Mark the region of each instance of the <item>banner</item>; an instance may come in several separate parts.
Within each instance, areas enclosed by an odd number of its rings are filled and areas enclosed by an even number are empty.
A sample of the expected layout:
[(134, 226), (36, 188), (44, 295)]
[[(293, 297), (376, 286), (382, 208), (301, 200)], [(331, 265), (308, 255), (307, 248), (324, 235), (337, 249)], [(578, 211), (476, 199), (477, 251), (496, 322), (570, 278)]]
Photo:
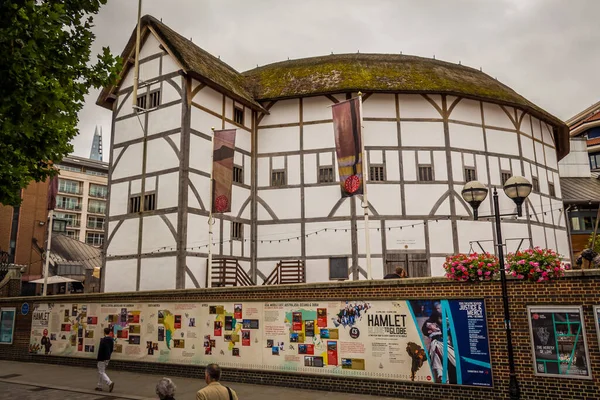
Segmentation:
[(234, 129), (226, 130), (214, 130), (213, 163), (213, 170), (212, 174), (213, 180), (213, 196), (212, 213), (223, 213), (231, 211), (231, 198), (232, 192), (233, 170), (236, 130)]
[(535, 375), (592, 379), (583, 315), (581, 307), (556, 307), (528, 306), (528, 317), (533, 351)]
[(31, 353), (94, 358), (103, 329), (108, 326), (115, 341), (114, 359), (179, 364), (207, 365), (214, 362), (224, 367), (375, 378), (431, 383), (491, 387), (492, 383), (487, 327), (484, 300), (468, 300), (352, 301), (211, 303), (34, 304), (30, 349)]
[(363, 193), (363, 174), (362, 151), (361, 142), (362, 138), (361, 129), (361, 118), (360, 114), (361, 98), (357, 97), (346, 101), (338, 103), (332, 106), (334, 131), (337, 157), (342, 197), (347, 197)]
[(15, 308), (2, 308), (0, 311), (0, 343), (5, 344), (12, 344), (13, 342), (14, 326), (15, 322), (16, 310)]

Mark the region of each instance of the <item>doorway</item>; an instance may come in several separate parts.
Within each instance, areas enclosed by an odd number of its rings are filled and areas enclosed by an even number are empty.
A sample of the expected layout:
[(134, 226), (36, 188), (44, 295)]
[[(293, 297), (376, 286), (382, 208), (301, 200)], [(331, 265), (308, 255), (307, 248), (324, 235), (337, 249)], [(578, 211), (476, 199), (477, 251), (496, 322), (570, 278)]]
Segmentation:
[(395, 272), (395, 268), (399, 266), (403, 268), (406, 272), (408, 277), (412, 278), (415, 277), (429, 277), (430, 275), (428, 261), (426, 253), (400, 252), (393, 253), (388, 252), (386, 255), (384, 275)]

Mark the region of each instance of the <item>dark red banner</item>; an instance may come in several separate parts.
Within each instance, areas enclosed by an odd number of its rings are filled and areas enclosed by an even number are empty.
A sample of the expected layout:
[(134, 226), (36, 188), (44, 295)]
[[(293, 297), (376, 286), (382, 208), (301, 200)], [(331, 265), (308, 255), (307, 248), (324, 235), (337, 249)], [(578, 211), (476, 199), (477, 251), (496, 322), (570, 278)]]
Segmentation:
[(233, 128), (228, 130), (215, 130), (213, 142), (214, 143), (213, 152), (213, 196), (212, 213), (223, 213), (231, 211), (231, 198), (232, 192), (233, 170), (236, 130)]
[(339, 173), (342, 196), (347, 197), (363, 193), (363, 172), (361, 138), (361, 128), (360, 105), (361, 98), (357, 97), (334, 105), (332, 106), (334, 130)]

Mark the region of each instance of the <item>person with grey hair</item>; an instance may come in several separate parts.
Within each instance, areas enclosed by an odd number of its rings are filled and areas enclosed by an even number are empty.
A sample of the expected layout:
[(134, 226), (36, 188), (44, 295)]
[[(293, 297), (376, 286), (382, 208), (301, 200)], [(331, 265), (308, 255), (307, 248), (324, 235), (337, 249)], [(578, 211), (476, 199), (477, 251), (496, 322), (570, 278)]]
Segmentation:
[(160, 400), (175, 400), (174, 395), (176, 387), (172, 380), (168, 378), (162, 378), (158, 383), (156, 387), (156, 393)]
[(196, 400), (238, 400), (238, 397), (235, 391), (228, 387), (222, 385), (219, 381), (221, 377), (221, 368), (216, 364), (208, 364), (205, 370), (205, 381), (208, 385), (196, 393)]

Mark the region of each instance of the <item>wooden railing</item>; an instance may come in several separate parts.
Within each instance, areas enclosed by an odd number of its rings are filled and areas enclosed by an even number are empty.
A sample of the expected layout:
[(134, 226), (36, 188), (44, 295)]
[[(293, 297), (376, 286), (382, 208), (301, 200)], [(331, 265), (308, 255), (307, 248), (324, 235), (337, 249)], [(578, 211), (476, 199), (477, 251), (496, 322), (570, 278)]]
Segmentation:
[[(212, 266), (211, 287), (237, 286), (252, 286), (256, 285), (235, 259), (213, 259)], [(207, 270), (206, 279), (206, 283), (208, 284), (209, 275)]]
[(295, 260), (293, 261), (280, 261), (270, 275), (264, 281), (263, 285), (276, 285), (281, 284), (306, 283), (306, 274), (304, 261)]

